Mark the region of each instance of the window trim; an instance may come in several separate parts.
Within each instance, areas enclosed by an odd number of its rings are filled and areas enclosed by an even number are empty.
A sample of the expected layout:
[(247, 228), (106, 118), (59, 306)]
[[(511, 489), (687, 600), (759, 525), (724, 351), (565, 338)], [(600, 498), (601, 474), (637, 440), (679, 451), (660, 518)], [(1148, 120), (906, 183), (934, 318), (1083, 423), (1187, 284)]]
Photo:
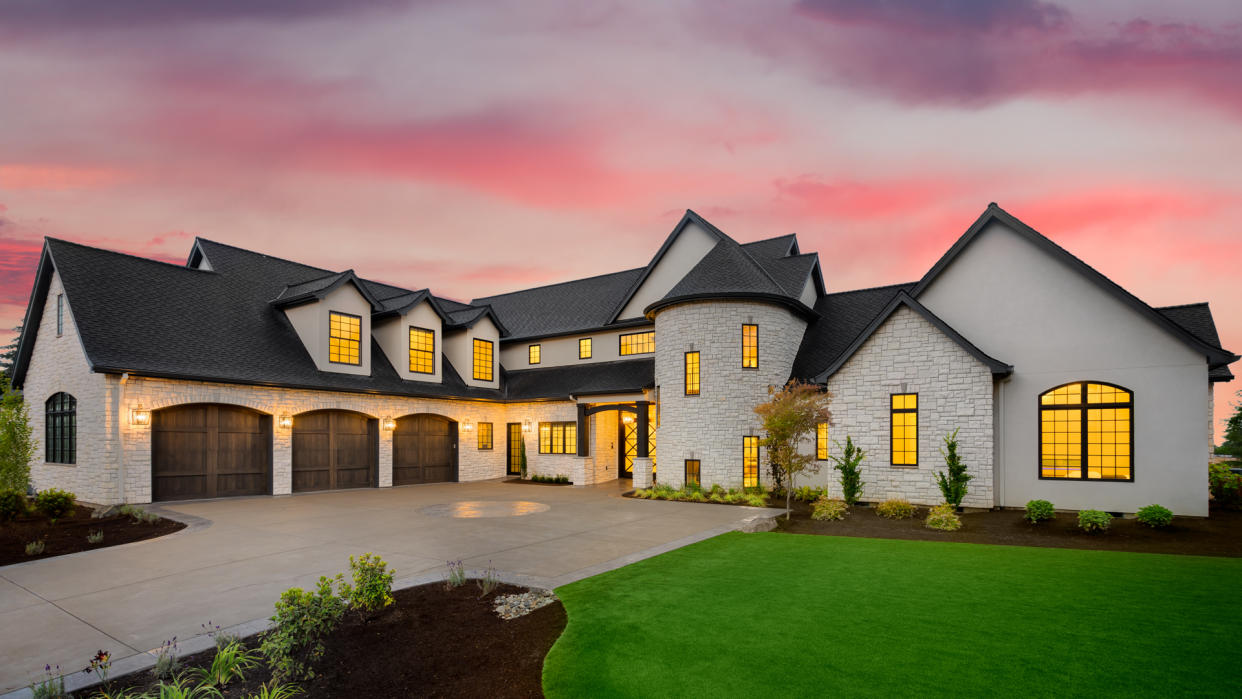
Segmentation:
[[(742, 474), (742, 488), (761, 487), (761, 455), (758, 435), (743, 435)], [(747, 441), (754, 439), (755, 469), (755, 481), (754, 485), (747, 485), (746, 480)]]
[[(428, 375), (435, 375), (435, 361), (436, 355), (435, 334), (434, 330), (417, 326), (409, 325), (408, 330), (410, 345), (408, 349), (410, 362), (409, 373)], [(412, 369), (414, 351), (425, 352), (430, 352), (431, 356), (431, 370), (426, 372)], [(412, 334), (416, 330), (425, 332), (431, 335), (431, 350), (414, 350)]]
[[(45, 399), (45, 463), (68, 465), (76, 465), (77, 425), (76, 414), (77, 402), (75, 397), (68, 392), (58, 391)], [(68, 399), (68, 407), (63, 407), (53, 410), (52, 401), (62, 396)], [(72, 418), (72, 423), (68, 428), (70, 434), (66, 434), (67, 428), (63, 421), (67, 418)], [(59, 434), (54, 436), (54, 425), (59, 425)], [(70, 446), (65, 445), (66, 438)]]
[[(593, 337), (578, 338), (578, 359), (580, 360), (592, 358), (593, 354)], [(586, 354), (584, 356), (583, 352), (584, 346), (586, 350)]]
[[(1113, 483), (1127, 483), (1134, 482), (1136, 469), (1135, 436), (1135, 392), (1129, 388), (1108, 382), (1095, 380), (1081, 380), (1067, 382), (1050, 388), (1039, 393), (1035, 398), (1038, 408), (1036, 422), (1036, 467), (1038, 480), (1069, 482)], [(1088, 466), (1087, 438), (1088, 432), (1088, 411), (1094, 409), (1109, 409), (1126, 408), (1130, 410), (1129, 478), (1086, 478)], [(1081, 459), (1079, 477), (1056, 477), (1043, 475), (1042, 431), (1043, 413), (1045, 409), (1060, 409), (1064, 410), (1079, 409), (1081, 414), (1080, 437)], [(1087, 384), (1096, 384), (1127, 392), (1131, 398), (1128, 403), (1087, 403)], [(1076, 404), (1061, 404), (1043, 405), (1042, 397), (1059, 389), (1079, 383), (1082, 392), (1083, 402)]]
[[(357, 367), (362, 365), (363, 351), (363, 345), (362, 341), (363, 329), (362, 316), (341, 311), (329, 310), (329, 335), (328, 356), (330, 364), (337, 364)], [(332, 319), (333, 315), (351, 318), (358, 320), (359, 336), (358, 340), (353, 340), (346, 338), (334, 338), (332, 334)], [(336, 339), (346, 342), (358, 342), (358, 362), (339, 361), (331, 359), (331, 340)]]
[[(628, 333), (623, 333), (618, 335), (618, 356), (633, 356), (649, 354), (654, 354), (655, 350), (655, 330), (647, 330)], [(624, 338), (638, 335), (651, 335), (652, 339), (651, 343), (653, 348), (649, 351), (624, 353), (623, 349), (624, 345)]]
[[(489, 340), (478, 338), (472, 338), (472, 380), (478, 381), (493, 382), (495, 379), (495, 343)], [(480, 346), (479, 342), (487, 345), (489, 349), (488, 374), (487, 378), (483, 378), (478, 375), (478, 351)]]
[[(572, 456), (576, 456), (578, 451), (577, 447), (579, 435), (577, 433), (577, 422), (573, 420), (568, 421), (550, 421), (538, 422), (535, 436), (537, 443), (537, 453), (543, 455)], [(562, 451), (553, 451), (554, 439), (550, 431), (549, 438), (548, 451), (544, 451), (544, 446), (541, 437), (542, 430), (545, 425), (549, 426), (549, 429), (552, 430), (559, 426), (564, 430), (567, 426), (572, 426), (574, 431), (574, 447), (572, 451), (567, 450), (565, 445), (564, 432), (562, 432), (562, 436), (561, 445)]]
[[(816, 424), (816, 461), (828, 461), (829, 447), (827, 429), (830, 424), (826, 421), (818, 421)], [(825, 427), (823, 436), (821, 441), (820, 427)], [(891, 417), (890, 419), (890, 432), (891, 430)], [(891, 435), (890, 437), (890, 450), (891, 448)], [(819, 456), (822, 452), (823, 456)]]
[(57, 316), (56, 320), (57, 324), (57, 329), (56, 333), (57, 337), (63, 336), (64, 326), (64, 294), (60, 292), (57, 296)]
[[(890, 417), (889, 421), (890, 433), (888, 445), (890, 454), (890, 467), (917, 469), (919, 465), (919, 427), (920, 423), (919, 414), (921, 403), (921, 399), (918, 392), (899, 392), (890, 394), (889, 403)], [(915, 426), (915, 445), (914, 450), (915, 462), (911, 464), (904, 463), (900, 464), (895, 462), (895, 453), (893, 449), (893, 415), (897, 413), (914, 413), (916, 417)], [(892, 407), (892, 399), (897, 396), (909, 396), (914, 395), (916, 399), (916, 407), (912, 409), (903, 408), (897, 409)]]
[(690, 485), (690, 466), (691, 462), (696, 464), (695, 470), (696, 474), (694, 481), (694, 485), (701, 487), (702, 485), (701, 472), (701, 459), (684, 459), (683, 487)]
[[(479, 422), (476, 426), (476, 442), (477, 450), (489, 451), (494, 449), (494, 425), (490, 422)], [(483, 445), (484, 426), (486, 426), (487, 438), (486, 446)]]
[(541, 351), (541, 343), (533, 343), (528, 345), (528, 365), (540, 365), (542, 356)]
[[(700, 351), (686, 351), (684, 354), (683, 364), (684, 382), (684, 396), (695, 397), (701, 395), (701, 356)], [(694, 389), (692, 393), (690, 387), (690, 371), (689, 364), (691, 355), (695, 356)]]
[[(756, 323), (743, 323), (741, 335), (740, 339), (741, 343), (741, 368), (748, 370), (757, 370), (759, 367), (759, 360), (760, 356), (759, 347), (759, 325)], [(754, 327), (754, 350), (755, 348), (754, 366), (747, 366), (746, 361), (746, 328)]]

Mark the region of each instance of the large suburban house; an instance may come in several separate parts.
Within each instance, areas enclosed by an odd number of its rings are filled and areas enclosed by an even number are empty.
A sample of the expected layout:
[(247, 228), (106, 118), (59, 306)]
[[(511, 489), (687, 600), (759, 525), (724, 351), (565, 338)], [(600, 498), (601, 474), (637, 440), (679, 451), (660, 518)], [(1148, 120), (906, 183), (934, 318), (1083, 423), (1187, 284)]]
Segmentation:
[(566, 475), (578, 486), (629, 477), (635, 484), (757, 486), (768, 479), (755, 405), (792, 378), (822, 385), (833, 394), (832, 418), (807, 446), (826, 465), (811, 483), (836, 485), (828, 459), (848, 437), (865, 450), (865, 500), (904, 497), (923, 505), (941, 500), (933, 475), (943, 469), (942, 438), (955, 430), (971, 475), (968, 507), (1020, 506), (1037, 497), (1063, 508), (1129, 512), (1156, 502), (1184, 515), (1207, 515), (1213, 384), (1234, 378), (1227, 366), (1240, 357), (1222, 348), (1206, 302), (1154, 309), (993, 203), (920, 281), (828, 294), (817, 254), (802, 252), (793, 234), (742, 244), (688, 211), (645, 267), (462, 302), (359, 277), (353, 270), (330, 271), (199, 238), (182, 266), (51, 239), (45, 242), (13, 372), (44, 443), (31, 475), (37, 487), (59, 486), (97, 503), (161, 501), (502, 478), (518, 473), (524, 456), (531, 474)]

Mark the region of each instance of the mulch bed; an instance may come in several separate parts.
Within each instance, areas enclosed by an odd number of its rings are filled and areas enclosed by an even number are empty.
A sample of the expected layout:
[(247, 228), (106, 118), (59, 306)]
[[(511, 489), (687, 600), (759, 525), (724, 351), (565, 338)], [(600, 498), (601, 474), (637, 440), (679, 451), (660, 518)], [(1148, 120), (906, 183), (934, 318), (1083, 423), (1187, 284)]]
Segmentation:
[[(368, 697), (543, 697), (541, 679), (544, 658), (568, 622), (565, 611), (559, 601), (512, 620), (502, 620), (493, 610), (494, 596), (526, 592), (525, 588), (502, 584), (485, 599), (473, 580), (460, 587), (448, 589), (440, 582), (393, 592), (395, 603), (365, 622), (349, 612), (326, 642), (326, 653), (316, 668), (316, 678), (303, 684), (299, 698)], [(231, 683), (223, 692), (226, 698), (248, 697), (271, 677), (262, 661), (243, 681)], [(155, 684), (148, 671), (139, 676), (112, 681), (111, 691), (124, 687), (141, 693)], [(183, 658), (182, 668), (210, 665), (214, 649)], [(258, 636), (246, 641), (257, 648)]]
[(927, 515), (927, 508), (920, 508), (913, 519), (891, 520), (878, 516), (871, 508), (855, 506), (843, 521), (817, 521), (810, 519), (810, 506), (806, 503), (795, 503), (792, 519), (787, 522), (783, 516), (777, 518), (779, 531), (806, 534), (939, 541), (1192, 555), (1242, 557), (1242, 512), (1212, 508), (1208, 518), (1175, 517), (1171, 526), (1161, 529), (1153, 529), (1133, 519), (1114, 518), (1107, 533), (1090, 534), (1078, 529), (1076, 513), (1057, 513), (1055, 520), (1032, 525), (1024, 520), (1022, 510), (1000, 510), (961, 513), (963, 528), (956, 532), (943, 532), (926, 528), (923, 523)]
[[(118, 545), (163, 536), (183, 529), (186, 524), (163, 518), (152, 524), (138, 523), (128, 516), (119, 515), (96, 519), (91, 519), (92, 508), (78, 504), (74, 515), (62, 518), (52, 525), (45, 516), (34, 514), (20, 517), (12, 522), (0, 524), (0, 566)], [(25, 545), (41, 538), (45, 543), (44, 553), (37, 555), (25, 555)], [(103, 530), (104, 539), (98, 544), (88, 544), (87, 537), (90, 532)]]

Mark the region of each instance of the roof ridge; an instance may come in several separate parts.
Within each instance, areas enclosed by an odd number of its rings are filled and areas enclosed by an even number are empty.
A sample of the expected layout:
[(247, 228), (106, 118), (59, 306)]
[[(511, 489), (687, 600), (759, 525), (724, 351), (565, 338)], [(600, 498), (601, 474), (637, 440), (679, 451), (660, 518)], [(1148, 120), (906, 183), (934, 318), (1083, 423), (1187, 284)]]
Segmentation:
[(1209, 302), (1206, 301), (1202, 302), (1196, 302), (1166, 306), (1152, 307), (1158, 310), (1165, 310), (1190, 307), (1195, 306), (1208, 306)]
[(469, 305), (476, 305), (480, 301), (532, 291), (597, 279), (604, 277), (613, 276), (645, 269), (644, 266), (586, 277), (541, 285), (492, 295), (484, 297), (477, 297), (468, 302), (457, 302)]
[(168, 266), (172, 268), (211, 274), (215, 274), (214, 270), (205, 270), (188, 267), (181, 263), (174, 263), (112, 249), (89, 245), (64, 239), (45, 236), (44, 241), (68, 245), (125, 257), (149, 263)]
[(325, 268), (315, 266), (289, 259), (230, 244), (217, 241), (199, 236), (195, 236), (195, 240), (209, 243), (215, 245), (228, 248), (253, 255), (296, 265), (310, 269), (321, 271), (328, 273), (333, 273), (332, 271)]
[[(725, 235), (724, 239), (732, 243), (736, 248), (774, 287), (778, 291), (782, 294), (788, 294), (785, 290), (758, 261), (739, 243), (730, 237)], [(706, 254), (703, 259), (706, 259)]]
[(898, 283), (840, 291), (828, 292), (824, 296), (833, 296), (885, 289), (915, 285), (918, 282), (906, 282), (902, 283)]

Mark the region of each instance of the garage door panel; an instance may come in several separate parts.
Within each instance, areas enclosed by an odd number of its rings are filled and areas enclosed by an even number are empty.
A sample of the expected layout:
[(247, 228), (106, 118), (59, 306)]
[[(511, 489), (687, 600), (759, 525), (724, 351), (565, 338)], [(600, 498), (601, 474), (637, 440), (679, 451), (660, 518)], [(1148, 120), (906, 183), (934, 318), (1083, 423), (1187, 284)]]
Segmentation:
[(152, 481), (153, 499), (159, 501), (264, 494), (270, 492), (271, 453), (270, 448), (271, 417), (241, 407), (210, 404), (190, 404), (155, 411), (152, 422)]
[(375, 484), (377, 440), (377, 421), (363, 415), (342, 411), (318, 411), (295, 417), (293, 429), (293, 490), (297, 492), (349, 488), (370, 487)]
[(393, 464), (393, 483), (397, 485), (452, 481), (456, 480), (456, 424), (442, 416), (427, 414), (405, 416), (398, 420), (394, 431)]

